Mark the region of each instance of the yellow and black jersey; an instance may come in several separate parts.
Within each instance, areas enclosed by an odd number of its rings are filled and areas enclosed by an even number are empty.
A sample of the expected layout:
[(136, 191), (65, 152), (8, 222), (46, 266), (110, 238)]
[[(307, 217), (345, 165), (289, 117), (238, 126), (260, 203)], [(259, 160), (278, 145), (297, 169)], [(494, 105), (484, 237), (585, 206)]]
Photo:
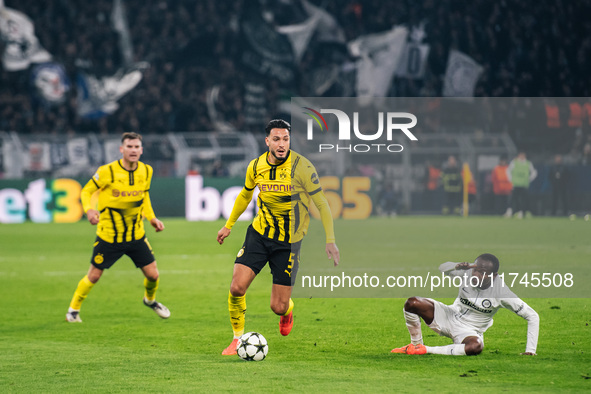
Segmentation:
[(327, 242), (334, 242), (334, 231), (329, 207), (319, 182), (316, 170), (310, 161), (301, 155), (293, 151), (289, 151), (286, 160), (277, 165), (270, 164), (268, 160), (269, 151), (251, 161), (247, 168), (244, 188), (246, 192), (238, 198), (231, 215), (226, 224), (226, 228), (231, 228), (250, 201), (254, 189), (258, 186), (259, 192), (257, 202), (259, 210), (253, 221), (253, 226), (256, 231), (266, 237), (281, 242), (295, 243), (301, 240), (307, 232), (310, 218), (308, 210), (311, 198), (318, 207), (323, 218), (323, 223), (327, 237)]
[(153, 173), (152, 167), (139, 161), (135, 170), (131, 171), (125, 169), (120, 160), (99, 167), (95, 174), (82, 190), (81, 195), (82, 204), (85, 212), (92, 208), (91, 203), (91, 197), (97, 190), (99, 191), (98, 208), (100, 215), (97, 231), (97, 235), (105, 241), (112, 243), (128, 242), (140, 239), (145, 235), (143, 221), (144, 217), (149, 220), (155, 218), (149, 195), (150, 186)]

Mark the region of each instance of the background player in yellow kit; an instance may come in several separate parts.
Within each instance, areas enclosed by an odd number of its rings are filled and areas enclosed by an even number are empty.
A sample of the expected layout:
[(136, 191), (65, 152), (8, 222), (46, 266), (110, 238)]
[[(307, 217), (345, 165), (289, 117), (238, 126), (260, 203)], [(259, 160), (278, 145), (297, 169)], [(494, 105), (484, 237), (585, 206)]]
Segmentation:
[[(163, 305), (155, 300), (155, 294), (159, 284), (159, 273), (152, 249), (145, 235), (143, 220), (144, 216), (158, 232), (164, 230), (164, 224), (155, 216), (150, 200), (149, 193), (153, 172), (152, 167), (138, 160), (143, 152), (141, 135), (134, 133), (123, 133), (120, 149), (122, 159), (103, 165), (81, 191), (81, 201), (90, 223), (98, 226), (89, 271), (78, 284), (66, 316), (67, 322), (82, 322), (79, 313), (81, 305), (94, 285), (100, 278), (104, 270), (109, 268), (125, 254), (129, 256), (137, 267), (141, 269), (145, 276), (144, 283), (145, 289), (143, 302), (162, 318), (168, 318), (171, 312)], [(91, 196), (99, 189), (98, 211), (91, 206)]]
[(269, 122), (266, 128), (266, 143), (270, 150), (250, 162), (247, 169), (244, 187), (236, 200), (230, 217), (224, 226), (218, 231), (217, 240), (221, 245), (230, 234), (231, 229), (240, 216), (246, 209), (252, 198), (254, 188), (258, 186), (259, 190), (258, 200), (259, 212), (248, 229), (243, 246), (238, 253), (235, 263), (228, 301), (231, 322), (234, 334), (233, 342), (221, 353), (225, 355), (236, 354), (237, 339), (244, 333), (246, 304), (245, 293), (256, 276), (268, 262), (273, 276), (273, 281), (270, 306), (274, 313), (280, 316), (280, 333), (285, 336), (289, 334), (293, 325), (293, 302), (290, 297), (297, 273), (301, 242), (308, 229), (309, 221), (308, 207), (311, 199), (319, 210), (326, 235), (326, 253), (336, 266), (340, 258), (339, 251), (336, 245), (331, 211), (322, 189), (314, 166), (304, 157), (290, 150), (290, 124), (283, 120), (277, 119)]

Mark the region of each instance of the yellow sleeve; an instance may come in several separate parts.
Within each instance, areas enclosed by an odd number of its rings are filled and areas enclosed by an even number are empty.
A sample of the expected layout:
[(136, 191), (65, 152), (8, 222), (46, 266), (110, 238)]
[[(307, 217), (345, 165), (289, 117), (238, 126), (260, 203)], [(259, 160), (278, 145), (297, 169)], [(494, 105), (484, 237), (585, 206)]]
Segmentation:
[(153, 174), (153, 169), (150, 165), (144, 164), (146, 167), (147, 173), (146, 186), (146, 190), (144, 191), (148, 192), (149, 191), (151, 187), (151, 183)]
[(334, 225), (331, 210), (325, 195), (320, 184), (316, 169), (313, 164), (306, 159), (304, 163), (298, 166), (298, 171), (296, 171), (296, 175), (299, 179), (297, 181), (308, 195), (309, 195), (319, 211), (326, 236), (326, 243), (334, 243), (335, 241)]
[(91, 178), (81, 191), (81, 196), (80, 196), (84, 212), (86, 213), (89, 209), (93, 208), (92, 204), (91, 203), (91, 198), (94, 193), (99, 189), (95, 181)]
[(92, 197), (95, 192), (100, 189), (106, 184), (107, 176), (104, 167), (101, 166), (93, 176), (84, 187), (81, 192), (81, 200), (84, 212), (86, 213), (89, 209), (94, 209), (93, 204)]
[(151, 202), (150, 196), (148, 191), (146, 191), (144, 195), (143, 209), (143, 213), (145, 217), (148, 221), (150, 221), (156, 217)]
[(326, 236), (326, 243), (335, 243), (336, 240), (334, 230), (334, 224), (330, 207), (326, 198), (322, 190), (320, 190), (317, 192), (310, 196), (318, 209), (321, 217), (322, 224), (324, 228)]
[(143, 214), (146, 219), (150, 221), (156, 217), (151, 202), (149, 191), (151, 187), (151, 183), (152, 179), (153, 171), (152, 167), (150, 165), (144, 164), (146, 166), (147, 172), (146, 188), (144, 196), (143, 209)]
[(255, 159), (250, 162), (247, 169), (244, 186), (242, 190), (236, 199), (231, 213), (225, 225), (226, 228), (231, 229), (241, 215), (247, 208), (252, 198), (253, 192), (256, 186), (254, 174), (254, 166), (258, 161)]
[(236, 199), (230, 216), (227, 221), (225, 225), (226, 228), (231, 229), (241, 215), (246, 209), (251, 201), (254, 189), (248, 190), (245, 186)]

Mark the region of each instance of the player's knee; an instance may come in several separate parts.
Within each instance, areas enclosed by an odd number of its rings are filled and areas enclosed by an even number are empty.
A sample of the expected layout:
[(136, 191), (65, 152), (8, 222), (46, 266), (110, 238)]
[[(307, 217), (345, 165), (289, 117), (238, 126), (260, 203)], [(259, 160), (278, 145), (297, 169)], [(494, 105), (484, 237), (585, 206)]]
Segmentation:
[(102, 275), (103, 271), (99, 269), (90, 269), (87, 275), (89, 281), (94, 284), (97, 283)]
[(406, 300), (406, 301), (404, 305), (404, 310), (408, 312), (415, 313), (419, 310), (421, 303), (421, 302), (418, 297), (411, 297)]
[(91, 283), (96, 284), (99, 280), (101, 276), (102, 275), (88, 275), (88, 278)]
[(230, 292), (233, 297), (241, 297), (245, 295), (247, 288), (243, 286), (238, 285), (234, 283), (232, 283), (230, 287)]
[(149, 281), (153, 282), (157, 281), (159, 277), (159, 273), (157, 271), (153, 273), (146, 273), (145, 276)]
[(484, 347), (482, 342), (479, 340), (475, 340), (473, 341), (468, 342), (470, 343), (465, 344), (465, 351), (466, 355), (478, 355), (482, 352)]
[(272, 301), (270, 306), (273, 312), (278, 315), (283, 316), (288, 311), (289, 307), (289, 302), (285, 303), (285, 302), (276, 301)]

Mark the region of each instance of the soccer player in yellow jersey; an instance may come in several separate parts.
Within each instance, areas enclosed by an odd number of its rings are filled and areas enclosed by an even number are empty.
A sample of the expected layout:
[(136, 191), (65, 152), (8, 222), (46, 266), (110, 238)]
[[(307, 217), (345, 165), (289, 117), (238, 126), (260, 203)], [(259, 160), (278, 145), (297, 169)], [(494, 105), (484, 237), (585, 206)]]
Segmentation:
[[(159, 284), (159, 273), (152, 249), (146, 237), (143, 222), (144, 216), (158, 233), (166, 227), (155, 215), (150, 201), (149, 192), (154, 169), (138, 160), (143, 152), (141, 135), (134, 133), (123, 133), (120, 149), (122, 159), (103, 165), (81, 191), (81, 201), (89, 222), (93, 225), (98, 225), (89, 271), (78, 284), (66, 316), (67, 322), (82, 322), (79, 314), (82, 303), (101, 276), (104, 270), (109, 268), (125, 254), (129, 256), (137, 267), (141, 269), (145, 277), (144, 282), (145, 289), (143, 302), (162, 318), (168, 318), (171, 312), (163, 305), (155, 300), (155, 294)], [(98, 190), (98, 211), (91, 205), (91, 196)]]
[(273, 278), (270, 305), (274, 313), (280, 316), (280, 333), (285, 336), (289, 334), (293, 325), (293, 302), (290, 298), (298, 269), (301, 242), (308, 229), (309, 221), (308, 207), (311, 199), (319, 210), (326, 237), (326, 254), (337, 266), (340, 258), (339, 251), (336, 245), (332, 217), (329, 205), (320, 185), (315, 168), (306, 158), (290, 150), (290, 123), (276, 118), (266, 126), (266, 143), (270, 150), (249, 163), (247, 170), (245, 184), (235, 203), (230, 217), (217, 234), (217, 243), (222, 244), (229, 235), (233, 226), (250, 202), (255, 187), (259, 187), (258, 204), (259, 210), (247, 232), (244, 243), (236, 257), (228, 301), (230, 316), (234, 337), (230, 345), (223, 351), (221, 355), (235, 355), (238, 338), (244, 333), (246, 304), (245, 293), (256, 276), (268, 262)]

